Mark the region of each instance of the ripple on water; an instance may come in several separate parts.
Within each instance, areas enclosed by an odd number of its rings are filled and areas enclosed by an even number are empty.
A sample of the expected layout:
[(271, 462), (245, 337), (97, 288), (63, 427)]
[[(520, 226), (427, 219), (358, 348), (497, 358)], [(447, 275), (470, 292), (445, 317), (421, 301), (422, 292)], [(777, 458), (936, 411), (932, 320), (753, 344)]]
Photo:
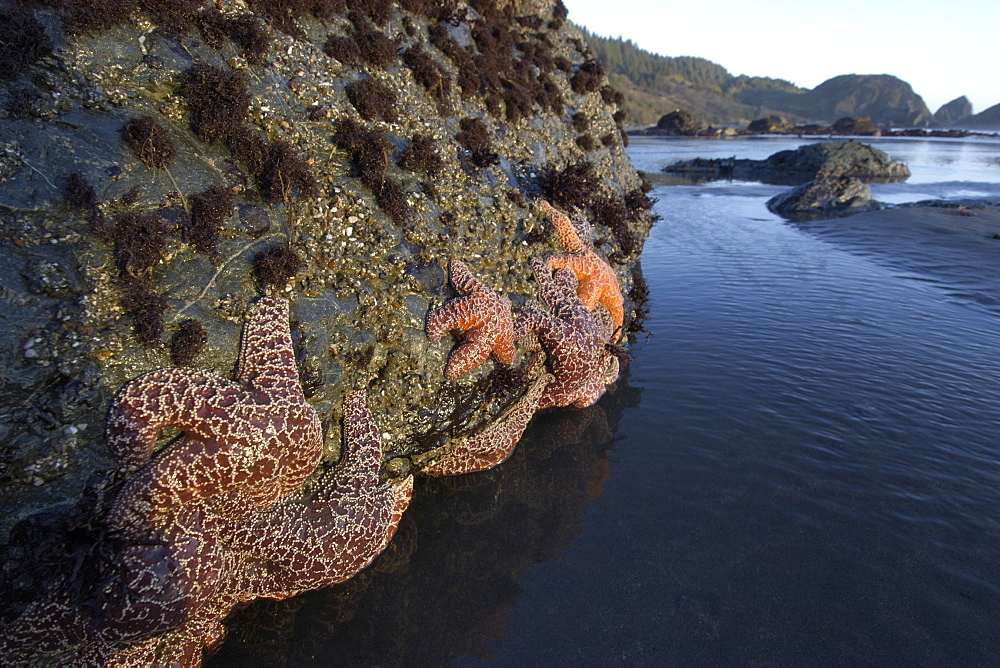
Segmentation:
[[(582, 535), (559, 561), (540, 564), (517, 582), (523, 593), (491, 663), (581, 660), (590, 664), (844, 664), (943, 665), (995, 663), (1000, 611), (1000, 316), (969, 295), (987, 294), (976, 281), (951, 280), (938, 268), (914, 263), (920, 256), (962, 268), (961, 255), (947, 260), (939, 239), (914, 238), (912, 247), (885, 248), (886, 239), (869, 230), (819, 229), (789, 225), (768, 214), (763, 202), (778, 190), (755, 183), (657, 187), (659, 221), (643, 252), (643, 270), (651, 291), (650, 337), (632, 348), (631, 383), (641, 390), (640, 405), (624, 413), (603, 494), (590, 504)], [(789, 146), (780, 142), (662, 142), (638, 140), (629, 148), (638, 168), (651, 172), (673, 160), (694, 157), (764, 157)], [(978, 160), (997, 145), (893, 143), (915, 172), (915, 190), (939, 191), (922, 170), (968, 169), (958, 180), (977, 182)]]

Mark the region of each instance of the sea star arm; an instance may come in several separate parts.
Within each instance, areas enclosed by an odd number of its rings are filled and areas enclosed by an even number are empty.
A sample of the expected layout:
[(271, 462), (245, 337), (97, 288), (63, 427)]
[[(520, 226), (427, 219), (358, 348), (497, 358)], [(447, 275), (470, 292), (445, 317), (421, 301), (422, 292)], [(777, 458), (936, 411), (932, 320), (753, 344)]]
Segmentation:
[(600, 341), (605, 342), (610, 342), (617, 339), (620, 334), (615, 328), (614, 316), (604, 305), (600, 305), (592, 311), (592, 315), (597, 327), (597, 334)]
[[(117, 651), (111, 647), (91, 644), (85, 655), (77, 658), (77, 665), (98, 665), (104, 668), (144, 668), (150, 666), (169, 666), (173, 668), (198, 668), (202, 666), (203, 650), (215, 647), (225, 638), (226, 629), (217, 619), (195, 619), (162, 635), (148, 639)], [(219, 613), (219, 618), (223, 618), (228, 611)]]
[(604, 306), (610, 314), (611, 322), (611, 334), (603, 339), (606, 341), (616, 342), (621, 338), (624, 319), (624, 306), (622, 293), (616, 279), (614, 285), (604, 284), (597, 303)]
[(530, 351), (539, 351), (543, 350), (540, 338), (541, 333), (559, 327), (559, 319), (545, 309), (538, 302), (530, 301), (518, 312), (514, 326), (514, 334), (519, 346)]
[(541, 201), (541, 208), (556, 230), (560, 243), (566, 252), (571, 253), (583, 253), (589, 250), (580, 237), (569, 216), (554, 207), (546, 201)]
[(254, 595), (280, 598), (294, 592), (324, 587), (347, 579), (369, 564), (388, 544), (409, 501), (412, 490), (412, 475), (399, 482), (379, 483), (378, 476), (381, 458), (379, 431), (365, 401), (363, 390), (349, 394), (345, 401), (344, 454), (333, 475), (321, 480), (304, 496), (289, 500), (264, 513), (250, 526), (238, 530), (233, 545), (250, 559), (250, 566), (237, 576), (237, 589)]
[(458, 259), (454, 258), (450, 261), (449, 268), (449, 279), (454, 289), (460, 294), (467, 295), (472, 294), (494, 292), (490, 288), (481, 281), (477, 279), (465, 263)]
[(543, 201), (541, 207), (555, 228), (560, 242), (566, 253), (548, 257), (546, 263), (553, 269), (571, 269), (578, 279), (578, 294), (587, 308), (592, 310), (597, 303), (602, 303), (611, 312), (616, 330), (620, 336), (624, 315), (623, 300), (619, 283), (612, 267), (591, 248), (589, 244), (585, 243), (567, 215)]
[(108, 444), (123, 470), (135, 470), (147, 462), (151, 456), (159, 431), (166, 426), (175, 426), (190, 435), (208, 439), (212, 437), (212, 421), (205, 419), (237, 401), (243, 390), (237, 384), (205, 371), (183, 368), (169, 368), (149, 372), (128, 383), (116, 398), (110, 410), (106, 430)]
[(597, 284), (591, 277), (594, 264), (591, 257), (585, 255), (559, 254), (547, 257), (544, 263), (553, 271), (562, 269), (571, 271), (577, 279), (576, 291), (581, 300), (589, 309), (597, 302), (599, 288)]
[(273, 388), (278, 387), (302, 394), (298, 376), (290, 330), (288, 300), (274, 297), (263, 297), (257, 304), (257, 308), (245, 324), (241, 345), (237, 376), (238, 381), (256, 388)]
[(504, 411), (484, 429), (466, 439), (430, 466), (421, 470), (422, 475), (433, 477), (462, 474), (486, 470), (500, 464), (509, 457), (534, 414), (547, 386), (554, 380), (550, 374), (544, 374), (536, 379), (522, 397)]

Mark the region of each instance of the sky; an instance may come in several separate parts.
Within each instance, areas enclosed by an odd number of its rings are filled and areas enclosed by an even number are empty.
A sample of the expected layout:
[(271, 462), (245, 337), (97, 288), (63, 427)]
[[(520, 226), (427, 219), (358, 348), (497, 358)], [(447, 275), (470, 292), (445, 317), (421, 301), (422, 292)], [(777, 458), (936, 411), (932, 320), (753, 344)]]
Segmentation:
[(822, 3), (811, 0), (719, 0), (712, 2), (672, 2), (668, 0), (564, 0), (571, 21), (601, 36), (629, 39), (645, 50), (667, 56), (698, 56), (722, 65), (733, 75), (765, 76), (787, 80), (808, 89), (840, 74), (891, 74), (911, 84), (933, 113), (944, 104), (965, 94), (976, 114), (1000, 102), (1000, 4), (995, 0), (842, 0)]

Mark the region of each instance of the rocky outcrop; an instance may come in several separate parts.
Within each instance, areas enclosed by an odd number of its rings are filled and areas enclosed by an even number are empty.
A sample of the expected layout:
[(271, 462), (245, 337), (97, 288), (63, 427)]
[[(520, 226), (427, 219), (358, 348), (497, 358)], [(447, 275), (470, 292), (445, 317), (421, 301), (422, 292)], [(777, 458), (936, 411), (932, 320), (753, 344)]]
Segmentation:
[(857, 117), (850, 116), (841, 118), (834, 122), (831, 128), (831, 133), (841, 135), (870, 136), (878, 134), (878, 129), (872, 121), (870, 117), (865, 116)]
[(6, 550), (2, 589), (8, 620), (54, 573), (69, 572), (93, 545), (60, 543), (86, 535), (122, 480), (105, 437), (105, 419), (113, 398), (127, 382), (157, 368), (185, 366), (233, 377), (242, 325), (265, 293), (288, 299), (299, 383), (324, 428), (321, 472), (339, 459), (344, 396), (364, 387), (385, 455), (383, 477), (404, 479), (427, 452), (449, 449), (508, 410), (531, 387), (527, 353), (520, 352), (510, 366), (488, 362), (451, 382), (443, 374), (454, 337), (429, 342), (424, 330), (427, 312), (453, 294), (447, 278), (448, 258), (464, 260), (477, 278), (518, 305), (537, 295), (530, 262), (561, 250), (537, 203), (541, 196), (593, 224), (592, 246), (607, 260), (624, 293), (625, 330), (635, 326), (635, 266), (650, 225), (648, 192), (625, 155), (615, 94), (559, 2), (363, 3), (348, 14), (345, 2), (245, 2), (119, 3), (60, 2), (0, 11), (0, 26), (20, 47), (0, 49), (0, 280), (4, 326), (0, 336), (0, 491), (6, 508), (0, 541), (23, 519)]
[(963, 129), (986, 131), (1000, 131), (1000, 104), (997, 104), (979, 113), (956, 122), (956, 126)]
[(849, 177), (865, 182), (889, 182), (906, 180), (910, 174), (908, 167), (890, 159), (884, 152), (862, 143), (851, 141), (832, 141), (805, 145), (794, 150), (780, 151), (763, 160), (735, 159), (696, 159), (675, 163), (664, 168), (663, 172), (684, 176), (693, 180), (710, 180), (725, 179), (748, 180), (781, 185), (799, 185), (815, 180)]
[(943, 128), (950, 128), (973, 114), (973, 108), (971, 103), (966, 96), (962, 96), (943, 105), (934, 113), (933, 120), (933, 126)]
[(681, 110), (676, 110), (663, 116), (659, 119), (655, 128), (658, 133), (667, 135), (680, 136), (692, 136), (697, 134), (702, 127), (689, 112)]
[(718, 127), (702, 124), (694, 115), (682, 110), (677, 110), (661, 117), (656, 126), (645, 128), (628, 130), (630, 135), (641, 136), (687, 136), (725, 138), (738, 136), (738, 129), (731, 127)]
[(771, 198), (767, 203), (768, 209), (785, 218), (798, 221), (842, 215), (879, 208), (878, 203), (873, 199), (868, 185), (853, 177), (843, 176), (842, 177), (814, 180)]
[(789, 132), (793, 127), (787, 120), (780, 116), (776, 115), (771, 115), (750, 122), (747, 128), (747, 132), (758, 134), (781, 134)]
[(802, 92), (776, 91), (749, 91), (737, 94), (738, 98), (747, 103), (829, 123), (847, 116), (868, 116), (879, 127), (923, 127), (931, 124), (932, 116), (921, 97), (914, 92), (910, 84), (891, 75), (862, 75), (850, 74), (832, 78), (822, 83), (814, 89)]

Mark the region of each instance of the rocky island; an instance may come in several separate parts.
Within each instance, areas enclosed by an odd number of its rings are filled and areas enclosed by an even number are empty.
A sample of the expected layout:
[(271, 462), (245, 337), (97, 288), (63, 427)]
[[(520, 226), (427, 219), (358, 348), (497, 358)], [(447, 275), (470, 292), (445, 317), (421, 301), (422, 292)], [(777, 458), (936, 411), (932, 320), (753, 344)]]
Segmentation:
[(673, 163), (664, 168), (664, 172), (694, 182), (725, 179), (752, 181), (780, 185), (792, 185), (796, 187), (769, 200), (768, 208), (782, 216), (797, 220), (877, 209), (880, 205), (873, 200), (868, 183), (905, 181), (911, 174), (905, 165), (892, 160), (884, 152), (859, 142), (844, 140), (804, 145), (794, 150), (780, 151), (763, 160), (737, 159), (695, 159)]

